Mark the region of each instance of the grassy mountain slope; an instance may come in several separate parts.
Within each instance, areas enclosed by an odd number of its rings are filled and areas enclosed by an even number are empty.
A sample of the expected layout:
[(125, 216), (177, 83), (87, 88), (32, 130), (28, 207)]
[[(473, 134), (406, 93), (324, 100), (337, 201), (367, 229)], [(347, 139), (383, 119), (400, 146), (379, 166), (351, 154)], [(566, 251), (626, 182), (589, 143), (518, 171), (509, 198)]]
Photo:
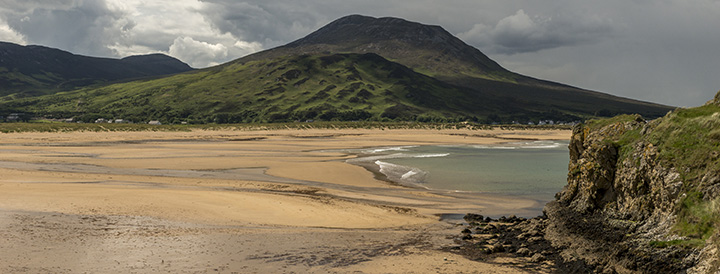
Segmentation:
[(39, 46), (23, 46), (10, 43), (0, 42), (0, 96), (15, 95), (12, 97), (22, 97), (39, 95), (74, 89), (74, 88), (112, 81), (135, 78), (171, 74), (193, 70), (188, 65), (174, 58), (160, 54), (133, 56), (121, 59), (99, 58), (76, 55), (65, 51)]
[(525, 76), (508, 71), (474, 47), (468, 45), (439, 26), (431, 26), (396, 18), (376, 18), (358, 15), (351, 15), (336, 20), (303, 38), (286, 45), (242, 58), (239, 62), (284, 56), (308, 54), (343, 53), (375, 53), (395, 62), (402, 64), (416, 71), (453, 85), (472, 90), (479, 96), (483, 96), (505, 102), (502, 106), (510, 116), (523, 117), (522, 112), (551, 112), (556, 109), (565, 112), (572, 112), (580, 116), (610, 116), (626, 113), (639, 113), (646, 117), (660, 117), (673, 108), (667, 106), (619, 97)]
[(253, 122), (307, 120), (363, 120), (372, 119), (431, 120), (441, 118), (473, 119), (479, 115), (487, 115), (501, 111), (497, 107), (499, 102), (466, 94), (464, 90), (419, 73), (374, 54), (338, 54), (334, 55), (305, 55), (242, 63), (236, 62), (204, 70), (157, 79), (115, 84), (96, 89), (90, 88), (48, 96), (18, 100), (2, 105), (7, 109), (24, 110), (51, 117), (80, 117), (89, 121), (99, 117), (128, 119), (136, 121), (161, 120), (168, 122)]

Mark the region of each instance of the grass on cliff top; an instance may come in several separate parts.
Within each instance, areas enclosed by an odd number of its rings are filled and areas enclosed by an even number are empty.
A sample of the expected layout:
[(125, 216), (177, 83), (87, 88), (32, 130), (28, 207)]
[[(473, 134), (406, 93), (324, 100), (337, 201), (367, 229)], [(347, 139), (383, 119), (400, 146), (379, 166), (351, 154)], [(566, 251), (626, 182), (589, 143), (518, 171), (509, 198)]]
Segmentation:
[(692, 238), (705, 240), (715, 233), (720, 227), (720, 206), (718, 206), (718, 197), (703, 197), (701, 190), (709, 186), (702, 185), (703, 176), (710, 174), (716, 174), (720, 169), (720, 162), (718, 158), (720, 151), (720, 107), (715, 105), (708, 105), (700, 107), (678, 110), (662, 118), (647, 138), (649, 142), (658, 147), (659, 155), (664, 166), (673, 167), (679, 172), (684, 183), (684, 195), (676, 211), (678, 218), (674, 228), (678, 234)]
[[(682, 176), (688, 187), (685, 191), (691, 191), (698, 187), (703, 175), (720, 169), (720, 106), (712, 105), (707, 105), (695, 108), (675, 110), (664, 117), (650, 122), (646, 125), (648, 134), (642, 135), (643, 127), (623, 127), (626, 122), (640, 121), (638, 115), (621, 115), (613, 118), (587, 121), (587, 126), (590, 131), (595, 131), (601, 129), (614, 132), (606, 132), (613, 137), (607, 141), (614, 143), (621, 150), (630, 149), (637, 143), (644, 142), (649, 143), (657, 148), (663, 165), (667, 167), (675, 167)], [(611, 124), (615, 128), (608, 128)]]
[(643, 118), (639, 115), (635, 114), (625, 114), (621, 115), (618, 115), (614, 117), (603, 119), (593, 119), (586, 122), (586, 126), (591, 130), (595, 130), (614, 124), (618, 124), (627, 122), (636, 121)]
[(647, 141), (658, 147), (660, 157), (666, 165), (674, 167), (680, 172), (685, 182), (691, 187), (686, 191), (691, 191), (699, 185), (703, 175), (720, 170), (720, 162), (718, 158), (720, 151), (720, 106), (709, 105), (696, 108), (678, 110), (661, 119), (657, 125), (647, 137)]

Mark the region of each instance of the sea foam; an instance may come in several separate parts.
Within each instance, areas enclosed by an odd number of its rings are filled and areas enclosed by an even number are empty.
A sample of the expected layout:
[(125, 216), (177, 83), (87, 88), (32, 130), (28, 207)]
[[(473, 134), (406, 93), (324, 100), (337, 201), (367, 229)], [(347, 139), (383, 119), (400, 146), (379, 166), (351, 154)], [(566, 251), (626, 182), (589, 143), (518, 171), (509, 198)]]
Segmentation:
[(493, 149), (504, 150), (527, 149), (548, 149), (557, 148), (563, 145), (561, 143), (553, 141), (529, 141), (527, 142), (516, 142), (506, 143), (494, 145), (473, 145), (469, 147), (480, 149)]
[(368, 153), (373, 154), (386, 152), (391, 151), (406, 151), (411, 148), (418, 147), (416, 146), (398, 146), (396, 147), (387, 147), (375, 148), (363, 150), (364, 153)]
[(416, 185), (424, 182), (427, 175), (427, 172), (417, 168), (394, 164), (377, 160), (375, 163), (380, 169), (379, 171), (386, 176), (389, 180), (403, 183)]

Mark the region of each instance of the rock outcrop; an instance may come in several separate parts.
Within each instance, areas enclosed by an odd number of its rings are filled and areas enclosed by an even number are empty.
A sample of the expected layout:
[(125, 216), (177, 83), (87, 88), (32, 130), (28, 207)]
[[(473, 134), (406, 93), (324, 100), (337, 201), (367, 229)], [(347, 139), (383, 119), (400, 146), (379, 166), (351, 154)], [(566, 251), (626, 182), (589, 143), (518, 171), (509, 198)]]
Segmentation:
[(718, 92), (714, 98), (714, 99), (709, 101), (706, 105), (710, 105), (711, 104), (720, 106), (720, 92)]
[(666, 219), (673, 212), (683, 184), (677, 171), (659, 164), (658, 149), (652, 143), (641, 141), (626, 145), (622, 153), (620, 146), (614, 139), (633, 130), (649, 131), (655, 123), (648, 124), (638, 116), (634, 116), (632, 120), (614, 123), (592, 130), (589, 126), (581, 125), (575, 127), (570, 145), (570, 156), (568, 184), (556, 197), (558, 203), (577, 212), (589, 214), (599, 211), (614, 218), (632, 221), (640, 221), (650, 219), (657, 220)]
[(647, 122), (639, 116), (625, 116), (578, 125), (574, 128), (570, 146), (568, 185), (556, 195), (556, 200), (546, 205), (544, 212), (549, 219), (544, 238), (560, 249), (565, 260), (582, 260), (590, 272), (603, 273), (717, 273), (720, 269), (718, 248), (720, 240), (719, 224), (720, 208), (720, 178), (717, 159), (720, 148), (720, 92), (713, 101), (700, 108), (676, 110), (659, 119)]
[(476, 214), (468, 214), (465, 219), (469, 224), (458, 241), (460, 245), (450, 250), (474, 259), (483, 260), (501, 256), (520, 258), (524, 268), (533, 271), (546, 271), (560, 273), (720, 273), (720, 93), (702, 107), (675, 110), (656, 120), (647, 121), (638, 115), (625, 115), (603, 120), (596, 120), (574, 127), (569, 149), (570, 159), (567, 185), (556, 195), (556, 199), (545, 206), (543, 216), (525, 220), (501, 218), (497, 220), (485, 219)]

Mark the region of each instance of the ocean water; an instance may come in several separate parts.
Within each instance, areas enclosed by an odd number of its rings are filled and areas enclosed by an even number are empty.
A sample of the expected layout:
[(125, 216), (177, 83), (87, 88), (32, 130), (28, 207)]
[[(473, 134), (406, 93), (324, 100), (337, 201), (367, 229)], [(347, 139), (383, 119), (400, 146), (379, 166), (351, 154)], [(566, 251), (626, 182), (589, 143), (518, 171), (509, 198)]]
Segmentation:
[(569, 154), (567, 141), (531, 141), (482, 146), (474, 145), (444, 146), (415, 146), (372, 148), (359, 151), (360, 157), (350, 162), (374, 163), (388, 179), (403, 184), (441, 190), (492, 193), (532, 198), (541, 201), (551, 201), (555, 193), (559, 192), (566, 183)]

